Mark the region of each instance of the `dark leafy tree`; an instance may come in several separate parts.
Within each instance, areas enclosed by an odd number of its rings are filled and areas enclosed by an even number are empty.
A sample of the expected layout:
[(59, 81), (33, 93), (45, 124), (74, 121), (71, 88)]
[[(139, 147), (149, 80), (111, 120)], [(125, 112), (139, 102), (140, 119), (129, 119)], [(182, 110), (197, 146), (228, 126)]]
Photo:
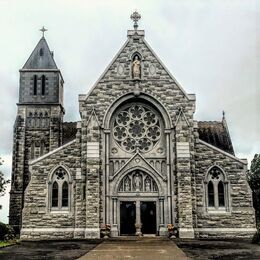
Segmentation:
[(260, 228), (260, 154), (255, 154), (255, 155), (251, 163), (251, 165), (250, 169), (247, 174), (248, 180), (248, 182), (252, 190), (253, 194), (253, 203), (256, 213), (256, 219), (258, 228)]
[[(0, 169), (0, 196), (3, 196), (5, 194), (6, 190), (6, 186), (9, 182), (10, 184), (10, 180), (6, 180), (4, 177), (4, 175), (2, 171)], [(3, 161), (1, 157), (0, 158), (0, 166), (4, 165), (3, 164)]]

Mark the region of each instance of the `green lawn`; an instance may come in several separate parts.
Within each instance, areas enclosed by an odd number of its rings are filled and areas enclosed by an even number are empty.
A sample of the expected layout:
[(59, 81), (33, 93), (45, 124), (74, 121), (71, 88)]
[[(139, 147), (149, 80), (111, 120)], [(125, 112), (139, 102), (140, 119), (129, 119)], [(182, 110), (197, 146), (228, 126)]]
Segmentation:
[(16, 241), (0, 241), (0, 248), (15, 244), (16, 244)]

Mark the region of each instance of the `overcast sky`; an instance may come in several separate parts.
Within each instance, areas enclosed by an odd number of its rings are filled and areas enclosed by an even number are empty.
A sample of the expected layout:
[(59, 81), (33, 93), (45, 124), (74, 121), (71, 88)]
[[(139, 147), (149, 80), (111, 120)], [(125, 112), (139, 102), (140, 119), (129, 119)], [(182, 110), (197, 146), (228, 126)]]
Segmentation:
[[(195, 93), (197, 98), (195, 120), (221, 120), (222, 110), (226, 110), (226, 116), (236, 154), (239, 158), (246, 158), (250, 161), (255, 153), (260, 153), (260, 113), (259, 40), (259, 22), (256, 18), (260, 16), (259, 0), (166, 0), (162, 1), (144, 0), (98, 0), (94, 1), (86, 0), (47, 0), (43, 1), (31, 0), (0, 0), (0, 142), (0, 155), (5, 161), (1, 169), (9, 179), (11, 175), (11, 161), (13, 124), (16, 116), (17, 108), (19, 81), (19, 72), (42, 35), (39, 29), (44, 25), (48, 30), (45, 35), (50, 48), (54, 52), (54, 58), (65, 79), (65, 106), (66, 112), (65, 121), (75, 121), (80, 119), (78, 111), (78, 94), (86, 94), (126, 40), (127, 29), (132, 29), (132, 23), (129, 17), (134, 10), (138, 10), (142, 17), (139, 28), (145, 30), (145, 38), (187, 93)], [(9, 194), (0, 199), (3, 208), (0, 212), (0, 220), (7, 222)]]

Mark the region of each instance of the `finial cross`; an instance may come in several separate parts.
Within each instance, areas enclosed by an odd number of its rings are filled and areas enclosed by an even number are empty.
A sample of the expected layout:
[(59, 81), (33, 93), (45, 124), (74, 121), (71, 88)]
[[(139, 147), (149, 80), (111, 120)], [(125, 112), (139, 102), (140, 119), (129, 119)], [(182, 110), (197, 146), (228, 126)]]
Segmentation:
[(47, 30), (44, 26), (39, 30), (42, 31), (42, 35), (43, 33), (42, 37), (44, 37), (44, 34)]
[(132, 15), (129, 17), (133, 20), (134, 24), (134, 29), (137, 30), (138, 26), (138, 22), (141, 18), (141, 15), (136, 11), (134, 11)]

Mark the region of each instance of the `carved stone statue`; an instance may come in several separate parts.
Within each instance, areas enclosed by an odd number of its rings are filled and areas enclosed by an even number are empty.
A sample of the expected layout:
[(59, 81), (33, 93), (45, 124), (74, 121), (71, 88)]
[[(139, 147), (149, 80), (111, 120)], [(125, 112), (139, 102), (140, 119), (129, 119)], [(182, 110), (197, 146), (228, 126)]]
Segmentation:
[(140, 79), (141, 77), (141, 63), (137, 55), (134, 58), (133, 65), (132, 63), (132, 68), (133, 78), (136, 79)]
[(134, 179), (135, 189), (136, 191), (140, 191), (141, 187), (141, 178), (139, 174), (138, 174), (136, 175), (135, 175)]
[(129, 178), (126, 178), (125, 183), (125, 191), (130, 191), (130, 183)]
[(150, 181), (147, 177), (145, 183), (145, 190), (148, 192), (150, 192), (151, 188), (150, 185), (151, 187), (150, 182)]

